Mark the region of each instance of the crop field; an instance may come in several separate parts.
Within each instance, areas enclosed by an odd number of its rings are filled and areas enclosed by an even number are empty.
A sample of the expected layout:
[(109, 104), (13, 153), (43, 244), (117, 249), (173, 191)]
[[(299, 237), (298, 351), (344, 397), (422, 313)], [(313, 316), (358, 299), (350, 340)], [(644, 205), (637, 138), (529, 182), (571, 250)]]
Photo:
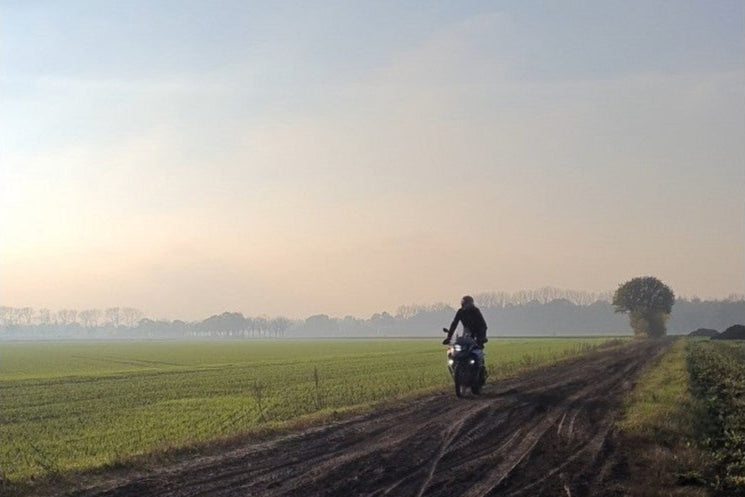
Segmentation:
[(718, 495), (745, 496), (745, 343), (729, 342), (696, 341), (689, 344), (688, 365), (694, 394), (700, 399), (707, 413), (706, 422), (702, 424), (703, 446), (710, 452), (711, 474), (704, 475)]
[[(0, 347), (0, 470), (5, 481), (24, 482), (34, 477), (98, 467), (119, 462), (138, 455), (240, 434), (309, 416), (318, 416), (356, 406), (416, 392), (448, 387), (450, 380), (444, 364), (444, 348), (435, 340), (328, 340), (306, 341), (189, 342), (3, 343)], [(583, 353), (600, 345), (608, 339), (588, 338), (584, 339), (493, 339), (486, 348), (490, 382), (522, 370)]]

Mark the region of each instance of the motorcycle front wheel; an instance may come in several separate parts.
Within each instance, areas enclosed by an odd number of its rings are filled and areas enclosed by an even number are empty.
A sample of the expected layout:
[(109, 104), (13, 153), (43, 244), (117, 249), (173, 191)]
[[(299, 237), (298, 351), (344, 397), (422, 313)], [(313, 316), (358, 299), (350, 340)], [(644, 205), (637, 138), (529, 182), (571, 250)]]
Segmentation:
[(477, 381), (473, 384), (471, 386), (471, 391), (472, 391), (474, 395), (480, 395), (481, 393), (481, 384)]
[(463, 364), (457, 363), (454, 368), (453, 377), (455, 386), (455, 390), (456, 396), (460, 398), (466, 395), (469, 383), (469, 377), (468, 370), (467, 366)]

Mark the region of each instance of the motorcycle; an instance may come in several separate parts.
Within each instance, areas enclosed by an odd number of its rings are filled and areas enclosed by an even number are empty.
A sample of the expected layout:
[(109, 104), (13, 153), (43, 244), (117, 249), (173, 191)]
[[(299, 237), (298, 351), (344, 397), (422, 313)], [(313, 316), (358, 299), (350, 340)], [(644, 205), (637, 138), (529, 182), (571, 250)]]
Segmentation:
[[(475, 340), (469, 336), (459, 336), (448, 346), (447, 355), (447, 359), (448, 369), (454, 381), (456, 397), (463, 397), (467, 392), (469, 388), (474, 395), (480, 395), (486, 376), (485, 368), (480, 364), (481, 362), (478, 351), (479, 349)], [(449, 330), (444, 329), (445, 333)]]

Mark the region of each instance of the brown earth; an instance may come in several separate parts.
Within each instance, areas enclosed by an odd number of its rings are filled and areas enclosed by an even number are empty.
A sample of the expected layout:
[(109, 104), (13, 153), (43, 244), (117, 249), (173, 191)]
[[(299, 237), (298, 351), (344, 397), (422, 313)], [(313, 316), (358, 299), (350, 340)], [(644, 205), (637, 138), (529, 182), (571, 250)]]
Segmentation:
[(258, 444), (249, 444), (222, 454), (194, 459), (139, 477), (76, 493), (80, 497), (213, 496), (532, 496), (586, 496), (623, 494), (618, 483), (627, 477), (610, 433), (624, 394), (629, 391), (641, 370), (668, 348), (669, 341), (637, 341), (624, 346), (607, 349), (505, 381), (487, 384), (481, 396), (459, 399), (451, 392), (429, 396), (344, 421)]

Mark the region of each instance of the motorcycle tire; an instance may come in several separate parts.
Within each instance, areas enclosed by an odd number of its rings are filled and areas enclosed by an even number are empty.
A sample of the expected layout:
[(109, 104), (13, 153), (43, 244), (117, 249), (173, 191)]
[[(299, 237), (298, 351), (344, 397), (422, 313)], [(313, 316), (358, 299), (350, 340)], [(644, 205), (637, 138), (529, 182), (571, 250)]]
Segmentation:
[(479, 381), (477, 379), (471, 386), (471, 390), (474, 395), (480, 395), (481, 393), (481, 385)]
[(455, 392), (457, 397), (461, 398), (466, 394), (468, 386), (468, 372), (464, 365), (458, 364), (454, 367), (453, 376), (455, 387)]

